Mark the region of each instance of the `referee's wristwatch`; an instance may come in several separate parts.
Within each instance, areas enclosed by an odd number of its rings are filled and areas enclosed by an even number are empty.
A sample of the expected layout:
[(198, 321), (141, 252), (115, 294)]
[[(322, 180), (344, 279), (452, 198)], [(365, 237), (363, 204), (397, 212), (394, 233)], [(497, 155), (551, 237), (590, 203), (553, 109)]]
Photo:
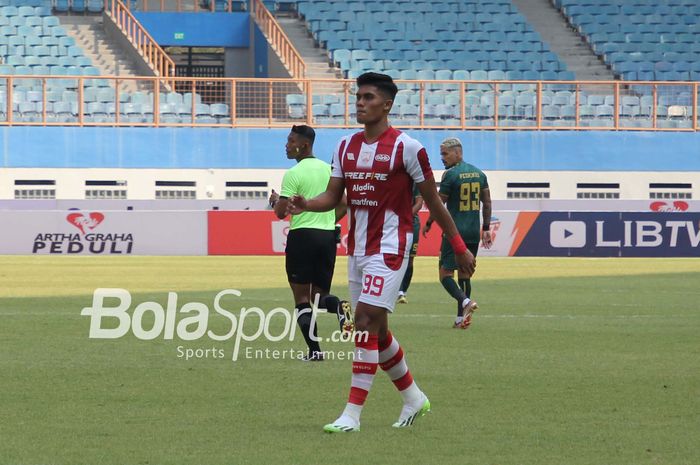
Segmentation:
[(335, 227), (335, 240), (336, 244), (340, 244), (341, 240), (341, 226), (340, 224), (336, 224)]

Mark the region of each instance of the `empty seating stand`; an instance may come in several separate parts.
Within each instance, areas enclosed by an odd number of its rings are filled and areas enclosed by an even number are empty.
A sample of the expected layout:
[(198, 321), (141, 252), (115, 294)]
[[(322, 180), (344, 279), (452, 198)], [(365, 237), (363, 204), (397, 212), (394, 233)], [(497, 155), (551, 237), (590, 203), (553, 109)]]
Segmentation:
[(400, 0), (390, 0), (385, 2), (333, 1), (298, 2), (298, 12), (319, 44), (327, 48), (332, 61), (340, 67), (348, 78), (352, 78), (366, 71), (383, 71), (399, 79), (427, 79), (440, 73), (440, 79), (451, 79), (455, 71), (497, 71), (506, 74), (511, 73), (511, 79), (523, 79), (526, 72), (538, 79), (571, 80), (573, 75), (530, 26), (509, 0), (478, 0), (409, 2)]
[(633, 81), (700, 81), (700, 3), (695, 0), (666, 0), (662, 2), (655, 0), (554, 0), (555, 5), (559, 7), (571, 23), (586, 39), (595, 51), (621, 79)]
[[(99, 78), (100, 72), (75, 44), (75, 40), (67, 35), (58, 18), (52, 15), (52, 8), (57, 9), (65, 7), (77, 12), (103, 5), (102, 1), (87, 0), (83, 2), (75, 0), (63, 3), (58, 0), (54, 4), (49, 0), (0, 0), (0, 56), (3, 62), (0, 66), (0, 76), (12, 76), (12, 86), (11, 117), (14, 122), (42, 122), (45, 114), (47, 122), (75, 122), (78, 118), (80, 107), (78, 100), (78, 76), (84, 76), (82, 108), (85, 122), (114, 122), (116, 118), (116, 92), (109, 81)], [(160, 95), (164, 102), (160, 109), (165, 122), (183, 123), (228, 124), (230, 120), (228, 106), (223, 104), (204, 104), (198, 94), (194, 99), (186, 94), (170, 93)], [(120, 92), (119, 121), (130, 123), (149, 123), (154, 121), (153, 94), (144, 92), (127, 93)], [(8, 78), (0, 78), (0, 121), (8, 121)], [(63, 78), (47, 79), (45, 87), (42, 80), (32, 76), (67, 76)]]

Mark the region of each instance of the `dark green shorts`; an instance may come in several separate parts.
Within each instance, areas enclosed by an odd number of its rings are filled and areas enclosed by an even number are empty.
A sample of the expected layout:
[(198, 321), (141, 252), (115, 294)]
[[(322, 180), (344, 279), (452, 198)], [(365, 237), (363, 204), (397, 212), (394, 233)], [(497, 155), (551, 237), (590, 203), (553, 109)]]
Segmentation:
[[(458, 269), (455, 259), (454, 251), (450, 243), (444, 235), (443, 235), (440, 253), (439, 266), (447, 270), (454, 270)], [(479, 243), (469, 243), (465, 241), (465, 243), (469, 251), (476, 257), (478, 252)]]

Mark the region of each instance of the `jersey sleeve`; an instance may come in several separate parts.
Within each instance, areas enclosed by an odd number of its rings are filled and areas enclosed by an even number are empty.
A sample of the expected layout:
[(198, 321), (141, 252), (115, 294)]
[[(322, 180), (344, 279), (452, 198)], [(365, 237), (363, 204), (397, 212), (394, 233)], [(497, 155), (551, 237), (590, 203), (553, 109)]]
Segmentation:
[(417, 183), (433, 178), (433, 174), (431, 169), (427, 152), (423, 146), (418, 142), (412, 139), (410, 139), (405, 142), (404, 151), (404, 163), (406, 170), (413, 180)]
[(481, 188), (483, 189), (488, 188), (489, 188), (489, 186), (486, 174), (482, 172), (481, 171), (482, 178), (483, 180)]
[(444, 171), (442, 177), (439, 188), (439, 194), (449, 195), (452, 185), (452, 179), (451, 172), (448, 168), (448, 170)]
[(344, 148), (347, 143), (346, 138), (342, 138), (334, 151), (331, 164), (331, 177), (344, 179), (344, 176), (340, 156), (341, 152), (344, 151)]
[(282, 185), (280, 195), (281, 198), (288, 198), (298, 193), (298, 179), (295, 170), (288, 170), (284, 175), (282, 182)]

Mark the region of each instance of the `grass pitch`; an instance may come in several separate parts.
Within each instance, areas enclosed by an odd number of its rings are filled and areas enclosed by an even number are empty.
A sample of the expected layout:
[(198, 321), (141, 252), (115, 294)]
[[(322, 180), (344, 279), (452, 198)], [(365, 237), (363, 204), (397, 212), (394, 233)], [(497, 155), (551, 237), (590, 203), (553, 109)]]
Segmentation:
[[(133, 298), (129, 313), (142, 301), (156, 301), (165, 307), (168, 291), (178, 292), (178, 309), (186, 302), (203, 302), (213, 311), (213, 297), (224, 288), (240, 289), (242, 297), (227, 301), (230, 310), (256, 306), (264, 310), (293, 306), (284, 275), (283, 258), (239, 257), (170, 258), (118, 257), (0, 257), (0, 464), (204, 464), (471, 464), (516, 465), (697, 464), (700, 427), (700, 259), (480, 259), (473, 293), (482, 308), (468, 332), (450, 329), (455, 306), (437, 281), (436, 259), (418, 257), (408, 304), (398, 306), (389, 323), (404, 348), (411, 372), (432, 401), (433, 412), (405, 431), (391, 429), (402, 404), (387, 376), (378, 372), (362, 417), (362, 432), (351, 435), (325, 435), (320, 428), (337, 417), (346, 401), (350, 377), (350, 362), (337, 359), (311, 365), (296, 360), (246, 359), (231, 362), (232, 341), (163, 339), (139, 340), (131, 333), (117, 340), (88, 339), (90, 319), (79, 312), (90, 305), (95, 287), (126, 288)], [(303, 349), (300, 335), (293, 341), (245, 343), (253, 349)], [(345, 259), (339, 259), (334, 292), (347, 297)], [(231, 324), (218, 314), (210, 315), (209, 329), (225, 334)], [(320, 334), (327, 337), (336, 324), (328, 315), (319, 316)], [(180, 350), (211, 349), (206, 356), (185, 360)], [(338, 352), (353, 350), (350, 344), (323, 342), (323, 349)], [(144, 317), (144, 327), (154, 324)]]

